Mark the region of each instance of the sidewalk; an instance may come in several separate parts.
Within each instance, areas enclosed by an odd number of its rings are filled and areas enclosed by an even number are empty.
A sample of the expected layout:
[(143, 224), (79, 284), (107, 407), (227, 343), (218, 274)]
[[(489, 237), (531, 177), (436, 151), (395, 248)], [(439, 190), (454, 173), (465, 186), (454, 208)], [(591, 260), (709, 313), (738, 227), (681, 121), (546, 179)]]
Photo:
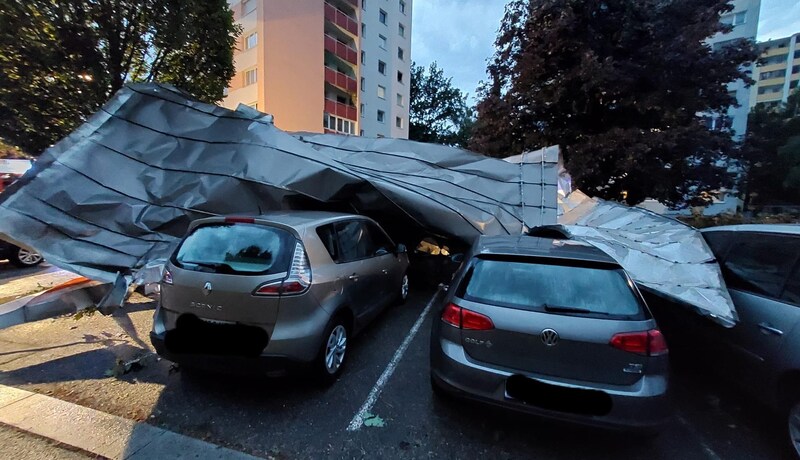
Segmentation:
[(4, 424), (98, 456), (114, 459), (221, 459), (244, 460), (257, 459), (252, 456), (147, 424), (130, 420), (53, 398), (0, 384), (0, 424)]

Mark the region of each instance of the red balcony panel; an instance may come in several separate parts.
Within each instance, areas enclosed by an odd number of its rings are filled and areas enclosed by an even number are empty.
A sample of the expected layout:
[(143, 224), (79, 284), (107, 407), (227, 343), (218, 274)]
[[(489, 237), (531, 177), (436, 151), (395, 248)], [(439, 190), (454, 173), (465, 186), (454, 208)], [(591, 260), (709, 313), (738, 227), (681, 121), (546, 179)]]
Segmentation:
[(326, 34), (324, 44), (326, 50), (332, 52), (337, 56), (352, 64), (357, 64), (358, 59), (356, 50), (340, 42), (333, 37)]
[(325, 19), (341, 27), (354, 35), (358, 35), (358, 22), (329, 3), (325, 2)]
[(326, 67), (325, 70), (325, 81), (331, 84), (347, 91), (353, 92), (357, 92), (357, 83), (355, 79), (333, 69)]
[(325, 98), (325, 111), (329, 113), (338, 117), (348, 119), (354, 122), (357, 120), (357, 111), (356, 107), (349, 105), (341, 103), (337, 101)]

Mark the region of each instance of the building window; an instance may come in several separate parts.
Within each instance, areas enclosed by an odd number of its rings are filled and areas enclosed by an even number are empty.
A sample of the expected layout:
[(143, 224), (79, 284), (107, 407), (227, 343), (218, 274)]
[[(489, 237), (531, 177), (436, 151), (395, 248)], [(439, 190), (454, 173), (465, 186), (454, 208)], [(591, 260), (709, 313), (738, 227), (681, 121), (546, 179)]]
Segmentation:
[(366, 10), (366, 1), (368, 0), (361, 0), (361, 4), (362, 10)]
[(379, 98), (384, 99), (385, 99), (386, 88), (384, 86), (378, 85), (378, 87), (377, 94)]
[(759, 77), (760, 80), (764, 80), (776, 78), (783, 78), (785, 74), (785, 70), (775, 70), (777, 71), (773, 71), (765, 72), (761, 73)]
[(245, 49), (249, 50), (257, 46), (258, 42), (258, 34), (256, 33), (251, 33), (253, 34), (248, 35), (246, 39), (245, 45)]
[(736, 26), (740, 25), (745, 24), (746, 20), (746, 11), (735, 13), (721, 16), (720, 22), (727, 25)]
[(398, 71), (397, 74), (397, 80), (399, 83), (403, 83), (403, 77), (404, 77), (402, 72), (400, 71)]
[(355, 135), (355, 130), (356, 122), (345, 119), (331, 115), (327, 113), (324, 113), (323, 120), (323, 124), (324, 128), (330, 130), (345, 134)]
[(404, 102), (403, 97), (403, 95), (399, 93), (396, 94), (397, 105), (401, 107), (403, 107)]
[(398, 33), (400, 37), (405, 37), (405, 28), (403, 24), (398, 24)]
[(399, 9), (401, 13), (405, 14), (406, 10), (406, 5), (405, 1), (401, 0), (400, 0), (399, 5)]
[(381, 74), (386, 75), (386, 63), (382, 61), (379, 60), (378, 63), (378, 72)]
[(365, 114), (365, 107), (363, 103), (361, 103), (359, 107), (360, 115), (363, 118)]
[(385, 120), (385, 112), (380, 110), (378, 110), (377, 113), (377, 121), (383, 123)]
[(257, 69), (252, 69), (248, 70), (245, 72), (244, 81), (244, 86), (246, 86), (254, 84), (257, 82)]
[(365, 92), (365, 77), (361, 77), (360, 80), (360, 85), (362, 93), (364, 90)]
[(363, 23), (361, 25), (361, 35), (362, 37), (366, 36), (366, 25), (367, 24)]
[(245, 0), (242, 4), (243, 10), (243, 14), (245, 15), (255, 10), (257, 5), (257, 1), (255, 0)]
[(258, 110), (258, 106), (257, 102), (253, 102), (249, 104), (247, 104), (247, 105), (252, 108), (256, 110)]
[(381, 9), (379, 12), (379, 20), (383, 25), (387, 24), (387, 13), (383, 10)]
[(403, 119), (400, 117), (396, 117), (396, 123), (395, 123), (397, 128), (403, 128)]
[(767, 86), (758, 88), (758, 94), (771, 94), (778, 93), (782, 92), (783, 88), (783, 85), (773, 85), (771, 86)]
[(404, 59), (404, 51), (403, 49), (398, 47), (398, 53), (397, 51), (398, 60), (399, 58), (402, 62)]
[(387, 47), (387, 39), (385, 36), (381, 35), (379, 35), (379, 42), (380, 46), (382, 49), (386, 49)]
[(362, 50), (361, 53), (361, 57), (360, 55), (361, 60), (361, 64), (365, 64), (366, 62), (366, 56), (365, 51)]

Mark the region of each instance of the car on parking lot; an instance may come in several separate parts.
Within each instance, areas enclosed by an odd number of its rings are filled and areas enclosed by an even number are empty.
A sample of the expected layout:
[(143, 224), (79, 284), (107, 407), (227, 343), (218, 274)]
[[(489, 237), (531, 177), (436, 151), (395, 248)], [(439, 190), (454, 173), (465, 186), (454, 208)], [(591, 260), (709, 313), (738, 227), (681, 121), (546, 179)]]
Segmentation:
[(450, 285), (432, 329), (431, 342), (431, 383), (435, 393), (467, 397), (511, 409), (579, 423), (655, 434), (667, 417), (668, 364), (666, 343), (639, 291), (625, 271), (609, 256), (589, 244), (565, 239), (528, 236), (479, 237), (468, 253)]
[(321, 212), (293, 211), (254, 217), (213, 217), (194, 222), (166, 265), (161, 284), (161, 298), (155, 314), (151, 339), (159, 354), (170, 360), (192, 366), (216, 369), (240, 368), (282, 372), (296, 364), (311, 366), (324, 383), (332, 383), (342, 371), (350, 339), (390, 304), (403, 302), (408, 294), (408, 258), (404, 245), (395, 245), (377, 223), (363, 216)]
[(800, 457), (800, 225), (737, 225), (708, 228), (702, 233), (720, 264), (724, 278), (739, 317), (737, 324), (731, 328), (726, 328), (709, 321), (694, 320), (691, 324), (700, 326), (688, 333), (701, 338), (706, 348), (714, 357), (708, 360), (726, 377), (724, 381), (733, 383), (785, 417), (792, 447)]
[(7, 242), (0, 240), (0, 260), (6, 259), (13, 264), (21, 268), (37, 266), (44, 261), (43, 256), (37, 252), (33, 250), (17, 246)]

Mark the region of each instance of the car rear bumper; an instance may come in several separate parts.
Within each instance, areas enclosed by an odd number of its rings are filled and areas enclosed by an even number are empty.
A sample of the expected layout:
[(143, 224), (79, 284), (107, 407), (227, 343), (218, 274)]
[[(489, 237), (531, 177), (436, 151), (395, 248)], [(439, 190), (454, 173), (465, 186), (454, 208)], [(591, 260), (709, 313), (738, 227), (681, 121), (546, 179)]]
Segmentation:
[[(500, 370), (477, 363), (468, 358), (459, 344), (440, 339), (434, 339), (431, 348), (431, 382), (449, 393), (512, 410), (578, 424), (626, 431), (657, 432), (670, 416), (667, 388), (666, 377), (643, 376), (636, 384), (626, 387), (602, 387), (583, 382), (570, 382), (508, 370)], [(507, 383), (510, 377), (522, 375), (555, 388), (598, 394), (610, 400), (610, 410), (602, 415), (581, 414), (568, 411), (547, 409), (510, 397), (507, 390)]]

